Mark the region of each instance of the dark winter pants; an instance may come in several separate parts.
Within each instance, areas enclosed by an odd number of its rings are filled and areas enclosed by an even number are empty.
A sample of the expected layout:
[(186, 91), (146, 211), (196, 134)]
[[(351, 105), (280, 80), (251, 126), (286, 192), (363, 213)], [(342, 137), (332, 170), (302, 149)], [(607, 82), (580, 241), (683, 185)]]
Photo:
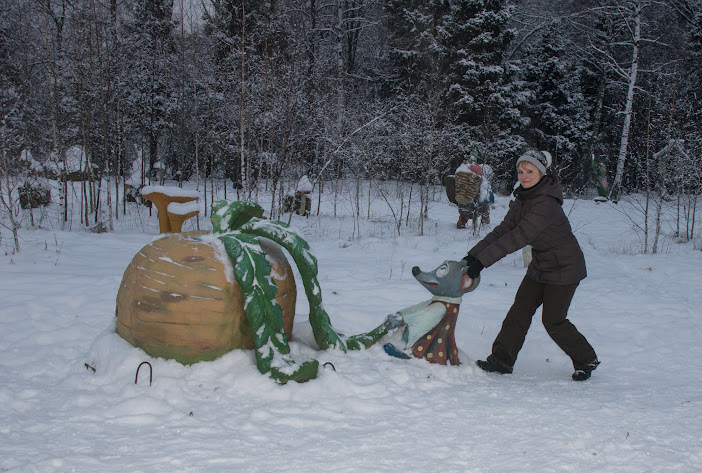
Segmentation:
[(511, 369), (523, 344), (533, 316), (538, 308), (543, 304), (542, 315), (542, 321), (547, 332), (556, 343), (571, 359), (576, 370), (585, 369), (597, 359), (595, 351), (585, 338), (567, 318), (567, 312), (578, 284), (566, 285), (559, 285), (540, 283), (525, 276), (515, 296), (515, 300), (504, 321), (501, 330), (493, 344), (492, 353), (488, 358), (489, 362)]

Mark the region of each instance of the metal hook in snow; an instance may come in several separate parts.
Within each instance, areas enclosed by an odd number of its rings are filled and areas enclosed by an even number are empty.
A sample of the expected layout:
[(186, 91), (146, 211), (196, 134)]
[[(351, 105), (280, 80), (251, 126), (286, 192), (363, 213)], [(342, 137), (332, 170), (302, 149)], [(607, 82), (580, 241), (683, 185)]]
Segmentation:
[(145, 361), (140, 364), (137, 369), (135, 379), (135, 384), (139, 383), (138, 382), (138, 377), (141, 366), (145, 364), (149, 366), (150, 372), (150, 387), (152, 384), (153, 374), (153, 370), (152, 366), (149, 362)]

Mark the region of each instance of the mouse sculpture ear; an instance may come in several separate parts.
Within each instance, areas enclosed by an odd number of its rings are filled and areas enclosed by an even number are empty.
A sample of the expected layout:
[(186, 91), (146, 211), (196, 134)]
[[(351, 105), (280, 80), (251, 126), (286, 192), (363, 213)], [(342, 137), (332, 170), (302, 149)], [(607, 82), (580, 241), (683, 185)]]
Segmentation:
[(462, 273), (460, 288), (461, 292), (465, 293), (470, 292), (476, 289), (480, 282), (480, 276), (474, 279), (470, 278), (466, 273), (467, 269), (466, 267)]

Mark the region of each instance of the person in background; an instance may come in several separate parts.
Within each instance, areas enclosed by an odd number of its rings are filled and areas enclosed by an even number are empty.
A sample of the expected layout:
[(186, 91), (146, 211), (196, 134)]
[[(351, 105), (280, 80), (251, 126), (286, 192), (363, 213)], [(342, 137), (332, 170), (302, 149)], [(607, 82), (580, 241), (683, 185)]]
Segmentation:
[(495, 202), (491, 184), (493, 172), (491, 167), (487, 164), (477, 165), (477, 152), (472, 151), (468, 158), (457, 168), (455, 182), (456, 189), (455, 198), (458, 206), (459, 216), (456, 226), (459, 229), (465, 229), (468, 221), (473, 221), (473, 231), (478, 229), (478, 218), (480, 218), (480, 225), (489, 225), (490, 205)]
[(474, 228), (478, 215), (480, 218), (480, 226), (488, 226), (490, 223), (490, 207), (496, 201), (492, 189), (492, 182), (494, 174), (491, 166), (487, 164), (482, 164), (480, 167), (482, 171), (482, 178), (480, 191), (474, 202), (475, 203), (474, 216)]
[(468, 266), (467, 273), (471, 278), (477, 278), (482, 269), (490, 266), (507, 255), (528, 245), (532, 245), (532, 259), (500, 330), (492, 346), (492, 353), (485, 359), (475, 362), (484, 371), (506, 374), (512, 371), (536, 310), (542, 306), (542, 322), (548, 334), (571, 359), (574, 367), (573, 381), (586, 381), (600, 363), (594, 350), (587, 340), (567, 318), (567, 313), (577, 286), (587, 276), (584, 256), (562, 207), (563, 194), (560, 182), (554, 174), (547, 173), (550, 162), (548, 152), (528, 151), (517, 159), (519, 186), (514, 190), (515, 199), (502, 222), (473, 247), (464, 258)]

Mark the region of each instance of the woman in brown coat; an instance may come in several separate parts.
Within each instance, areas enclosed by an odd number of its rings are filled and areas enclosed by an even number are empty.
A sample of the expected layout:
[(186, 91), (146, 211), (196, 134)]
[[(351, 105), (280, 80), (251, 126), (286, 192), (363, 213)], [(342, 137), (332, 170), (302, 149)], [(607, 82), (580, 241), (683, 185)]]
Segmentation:
[(567, 311), (579, 282), (586, 277), (586, 268), (583, 254), (562, 208), (563, 196), (561, 184), (555, 175), (547, 174), (551, 156), (547, 152), (527, 151), (517, 161), (519, 186), (514, 192), (515, 197), (503, 221), (471, 249), (465, 259), (468, 266), (467, 274), (473, 278), (477, 277), (482, 269), (490, 266), (507, 255), (528, 245), (532, 245), (532, 259), (525, 276), (516, 294), (514, 302), (507, 314), (500, 332), (492, 345), (492, 352), (485, 361), (479, 359), (476, 364), (485, 371), (504, 374), (511, 373), (536, 310), (542, 305), (542, 322), (549, 335), (572, 360), (575, 371), (572, 376), (573, 380), (580, 381), (587, 380), (599, 363), (594, 350), (585, 338), (567, 318)]

